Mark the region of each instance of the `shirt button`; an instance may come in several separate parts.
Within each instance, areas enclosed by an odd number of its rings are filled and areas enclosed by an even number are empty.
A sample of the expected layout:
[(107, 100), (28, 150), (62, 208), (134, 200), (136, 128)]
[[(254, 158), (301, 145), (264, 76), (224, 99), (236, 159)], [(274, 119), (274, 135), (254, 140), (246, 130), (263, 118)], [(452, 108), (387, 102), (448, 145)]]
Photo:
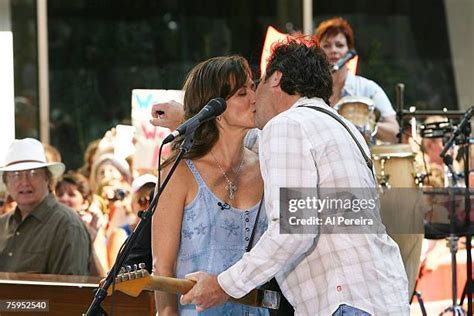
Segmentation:
[(250, 229), (247, 227), (244, 229), (248, 232)]
[(13, 254), (14, 253), (10, 252), (9, 251), (8, 256), (12, 257), (10, 256), (13, 256)]
[(249, 218), (246, 218), (245, 221), (248, 222), (249, 222)]
[(20, 232), (16, 232), (16, 236), (19, 236), (20, 234)]
[(245, 240), (248, 241), (249, 241), (249, 237), (246, 237)]

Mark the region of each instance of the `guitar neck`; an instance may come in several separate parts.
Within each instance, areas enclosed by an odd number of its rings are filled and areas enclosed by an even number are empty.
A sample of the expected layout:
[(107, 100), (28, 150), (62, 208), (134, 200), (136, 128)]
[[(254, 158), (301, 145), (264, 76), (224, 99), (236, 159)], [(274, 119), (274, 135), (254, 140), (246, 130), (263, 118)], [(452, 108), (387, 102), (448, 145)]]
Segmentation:
[[(191, 280), (185, 279), (178, 279), (169, 277), (155, 276), (150, 276), (147, 286), (144, 288), (151, 290), (155, 290), (178, 294), (185, 294), (194, 286), (195, 282)], [(264, 291), (258, 289), (254, 289), (246, 295), (244, 297), (236, 299), (237, 298), (230, 297), (229, 301), (235, 303), (257, 307), (263, 307)]]

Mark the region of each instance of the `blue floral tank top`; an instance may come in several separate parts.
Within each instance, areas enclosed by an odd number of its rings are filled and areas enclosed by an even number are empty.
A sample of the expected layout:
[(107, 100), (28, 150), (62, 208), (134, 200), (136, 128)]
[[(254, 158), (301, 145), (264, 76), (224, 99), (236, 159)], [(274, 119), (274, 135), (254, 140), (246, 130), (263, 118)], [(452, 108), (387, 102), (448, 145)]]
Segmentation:
[[(260, 203), (246, 210), (238, 209), (229, 206), (215, 196), (207, 186), (191, 160), (184, 160), (193, 174), (198, 184), (198, 193), (194, 200), (184, 208), (183, 220), (182, 222), (180, 247), (178, 255), (176, 273), (178, 278), (184, 278), (186, 274), (198, 271), (204, 271), (216, 275), (230, 267), (243, 256), (251, 235), (254, 224), (257, 224), (253, 243), (256, 243), (267, 227), (267, 221), (263, 205), (256, 223), (257, 211)], [(204, 315), (208, 316), (241, 315), (269, 315), (268, 310), (230, 303), (215, 307), (200, 313), (196, 311), (194, 305), (182, 305), (178, 303), (180, 315)]]

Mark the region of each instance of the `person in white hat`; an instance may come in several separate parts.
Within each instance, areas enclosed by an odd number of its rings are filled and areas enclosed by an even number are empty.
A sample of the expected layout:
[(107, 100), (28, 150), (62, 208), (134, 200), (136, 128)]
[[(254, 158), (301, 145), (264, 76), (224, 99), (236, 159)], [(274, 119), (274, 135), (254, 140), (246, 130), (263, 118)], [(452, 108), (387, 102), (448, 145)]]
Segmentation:
[(47, 162), (43, 146), (39, 141), (31, 138), (26, 138), (13, 141), (7, 152), (4, 164), (0, 169), (0, 179), (4, 183), (9, 194), (17, 204), (16, 210), (0, 217), (0, 271), (7, 272), (29, 272), (51, 274), (73, 274), (84, 275), (88, 274), (88, 270), (90, 251), (90, 238), (84, 225), (76, 213), (71, 209), (59, 203), (52, 193), (50, 188), (52, 180), (58, 177), (64, 172), (65, 166), (59, 162)]

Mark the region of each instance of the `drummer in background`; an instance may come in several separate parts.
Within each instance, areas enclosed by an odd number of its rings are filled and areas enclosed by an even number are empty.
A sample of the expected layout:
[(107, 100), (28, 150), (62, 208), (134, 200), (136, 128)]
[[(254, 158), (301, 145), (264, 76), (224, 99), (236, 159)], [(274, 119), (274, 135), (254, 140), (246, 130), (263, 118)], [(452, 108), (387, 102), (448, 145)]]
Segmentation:
[[(442, 135), (437, 137), (425, 137), (421, 138), (421, 142), (420, 155), (417, 155), (416, 161), (417, 169), (423, 172), (427, 175), (422, 185), (436, 188), (440, 188), (445, 186), (445, 179), (443, 159), (439, 156), (444, 146), (443, 143), (443, 139)], [(439, 123), (448, 122), (448, 118), (438, 115), (434, 115), (426, 118), (423, 123), (426, 126)]]
[[(445, 179), (445, 169), (443, 159), (439, 156), (444, 147), (443, 140), (443, 135), (447, 133), (441, 129), (441, 124), (449, 122), (448, 118), (440, 115), (427, 116), (420, 126), (424, 126), (425, 132), (414, 136), (409, 141), (413, 148), (417, 148), (416, 164), (417, 174), (423, 175), (421, 177), (423, 188), (444, 188), (448, 183)], [(447, 254), (446, 241), (443, 237), (444, 231), (437, 231), (431, 224), (449, 224), (448, 216), (449, 211), (444, 202), (447, 196), (441, 195), (425, 195), (425, 229), (426, 234), (423, 243), (420, 259), (420, 265), (419, 278), (422, 278), (426, 274), (437, 269), (442, 262), (441, 257)]]
[[(347, 65), (332, 73), (333, 83), (333, 93), (330, 99), (331, 106), (334, 106), (342, 97), (351, 96), (367, 97), (373, 100), (375, 108), (380, 112), (381, 116), (377, 124), (377, 131), (376, 138), (381, 141), (391, 143), (397, 142), (397, 135), (399, 132), (399, 126), (396, 118), (396, 114), (387, 96), (380, 86), (374, 82), (363, 77), (354, 75), (348, 72)], [(315, 37), (319, 40), (321, 47), (327, 55), (329, 63), (333, 65), (347, 54), (349, 50), (354, 48), (354, 38), (353, 31), (349, 23), (340, 17), (329, 19), (320, 23), (315, 32)]]

